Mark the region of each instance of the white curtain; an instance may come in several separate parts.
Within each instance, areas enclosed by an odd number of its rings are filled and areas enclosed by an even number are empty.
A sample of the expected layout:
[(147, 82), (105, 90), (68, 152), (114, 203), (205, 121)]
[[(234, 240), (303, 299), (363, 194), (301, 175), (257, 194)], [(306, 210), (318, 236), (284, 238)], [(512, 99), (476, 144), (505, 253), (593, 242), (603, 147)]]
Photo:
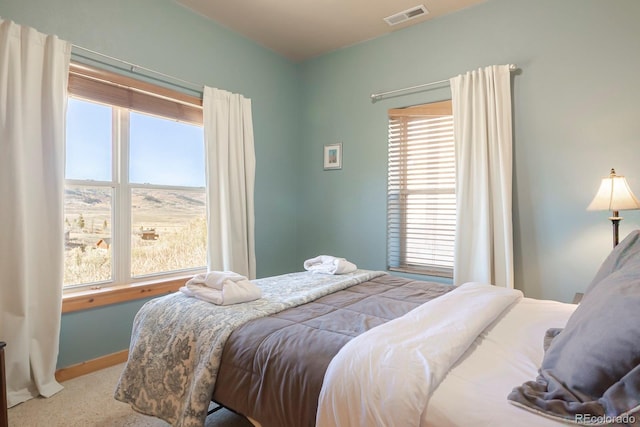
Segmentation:
[(454, 284), (458, 285), (470, 281), (488, 282), (501, 287), (513, 288), (512, 185), (512, 132), (510, 71), (508, 65), (488, 67), (457, 76), (450, 80), (451, 85), (456, 159), (456, 205), (457, 221), (455, 243), (454, 274)]
[(62, 389), (54, 377), (58, 354), (64, 257), (63, 211), (65, 122), (67, 82), (71, 45), (55, 37), (42, 34), (33, 29), (0, 19), (0, 340), (5, 341), (8, 405), (12, 406), (38, 395), (48, 397)]
[(254, 232), (254, 193), (255, 159), (251, 104), (251, 100), (237, 94), (205, 86), (203, 98), (203, 115), (206, 157), (207, 193), (208, 251), (208, 270), (233, 271), (251, 279), (255, 278), (256, 270)]

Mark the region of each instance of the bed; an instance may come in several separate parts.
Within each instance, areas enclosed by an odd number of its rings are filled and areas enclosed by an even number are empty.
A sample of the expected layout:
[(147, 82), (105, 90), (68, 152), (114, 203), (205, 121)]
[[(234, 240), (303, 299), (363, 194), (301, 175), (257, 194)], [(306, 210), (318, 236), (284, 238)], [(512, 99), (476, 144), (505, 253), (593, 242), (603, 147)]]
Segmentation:
[[(369, 415), (364, 422), (360, 413), (353, 420), (340, 413), (323, 421), (320, 425), (439, 426), (519, 426), (556, 426), (561, 424), (526, 412), (508, 403), (506, 397), (514, 386), (534, 377), (542, 359), (543, 338), (547, 329), (564, 325), (576, 306), (571, 304), (522, 298), (511, 305), (481, 332), (431, 395), (424, 419), (412, 418), (420, 424), (412, 424), (401, 416), (411, 413), (407, 408), (399, 410), (399, 402), (406, 402), (414, 393), (408, 386), (411, 380), (398, 375), (402, 380), (399, 385), (400, 390), (380, 390), (380, 402), (368, 395), (368, 406), (380, 410), (381, 414)], [(231, 335), (225, 348), (213, 400), (249, 417), (252, 422), (263, 427), (280, 426), (315, 426), (319, 395), (328, 361), (318, 359), (318, 353), (322, 357), (333, 356), (333, 349), (327, 349), (328, 341), (318, 337), (319, 332), (312, 332), (315, 316), (305, 307), (299, 307), (271, 316), (268, 320), (258, 319), (244, 325)], [(361, 406), (358, 394), (353, 402), (348, 402), (348, 395), (341, 395), (331, 407), (331, 411), (343, 411), (348, 414)], [(324, 308), (340, 297), (333, 295), (319, 300), (317, 304)], [(306, 338), (292, 348), (288, 343), (293, 334)], [(346, 367), (344, 375), (336, 374), (354, 381), (353, 367)], [(424, 288), (434, 286), (434, 292), (445, 286), (424, 282)], [(402, 278), (393, 278), (398, 283), (419, 284)], [(370, 284), (362, 284), (360, 290)], [(283, 354), (274, 354), (279, 349)], [(288, 333), (287, 328), (295, 328)]]
[(242, 414), (261, 427), (316, 426), (556, 426), (570, 424), (597, 425), (640, 425), (635, 416), (640, 406), (640, 332), (637, 305), (640, 301), (640, 235), (634, 231), (611, 253), (586, 291), (581, 306), (524, 298), (520, 292), (474, 283), (456, 287), (400, 278), (385, 273), (360, 270), (340, 277), (299, 273), (257, 280), (263, 291), (262, 300), (223, 308), (175, 294), (148, 302), (136, 317), (128, 361), (114, 396), (141, 412), (159, 417), (176, 426), (203, 425), (210, 399)]

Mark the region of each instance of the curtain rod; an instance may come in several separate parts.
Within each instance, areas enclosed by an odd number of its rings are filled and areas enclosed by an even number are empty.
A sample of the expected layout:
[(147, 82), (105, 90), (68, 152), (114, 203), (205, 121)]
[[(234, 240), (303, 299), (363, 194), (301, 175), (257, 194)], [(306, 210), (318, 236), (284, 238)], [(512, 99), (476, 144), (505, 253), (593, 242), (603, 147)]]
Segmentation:
[[(130, 72), (168, 84), (201, 94), (203, 91), (203, 85), (195, 83), (169, 75), (135, 64), (74, 44), (72, 46), (72, 53), (76, 56), (101, 63), (105, 65), (123, 69)], [(111, 62), (102, 61), (91, 56), (95, 56), (103, 58)]]
[[(373, 103), (386, 95), (402, 92), (411, 91), (417, 89), (445, 83), (449, 83), (449, 79), (441, 80), (423, 84), (413, 86), (384, 92), (376, 93), (371, 93), (370, 97)], [(513, 64), (510, 64), (508, 69), (512, 72), (517, 69), (517, 65)]]

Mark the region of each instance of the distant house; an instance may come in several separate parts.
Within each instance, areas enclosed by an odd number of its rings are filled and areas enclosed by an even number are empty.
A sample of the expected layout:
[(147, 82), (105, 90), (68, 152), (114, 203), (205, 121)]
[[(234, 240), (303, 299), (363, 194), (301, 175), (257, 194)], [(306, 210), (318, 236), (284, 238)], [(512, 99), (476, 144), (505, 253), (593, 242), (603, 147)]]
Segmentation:
[(105, 249), (109, 249), (111, 242), (111, 238), (100, 238), (96, 243), (96, 247), (99, 248)]
[(141, 231), (141, 238), (144, 240), (156, 240), (159, 238), (159, 234), (156, 232), (154, 228), (150, 228), (152, 229), (145, 229)]

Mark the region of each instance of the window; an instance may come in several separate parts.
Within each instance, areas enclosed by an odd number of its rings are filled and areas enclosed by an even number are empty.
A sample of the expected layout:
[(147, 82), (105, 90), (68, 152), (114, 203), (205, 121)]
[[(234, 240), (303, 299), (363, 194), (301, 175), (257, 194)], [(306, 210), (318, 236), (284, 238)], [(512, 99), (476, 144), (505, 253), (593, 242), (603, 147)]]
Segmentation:
[(388, 268), (392, 270), (446, 277), (452, 277), (456, 218), (455, 185), (455, 157), (451, 100), (419, 106), (389, 110), (388, 153), (388, 216), (387, 220), (388, 258)]
[(149, 84), (73, 63), (70, 72), (66, 132), (65, 205), (65, 252), (64, 289), (124, 284), (145, 280), (183, 276), (204, 269), (206, 265), (206, 235), (205, 157), (201, 107), (191, 97)]

